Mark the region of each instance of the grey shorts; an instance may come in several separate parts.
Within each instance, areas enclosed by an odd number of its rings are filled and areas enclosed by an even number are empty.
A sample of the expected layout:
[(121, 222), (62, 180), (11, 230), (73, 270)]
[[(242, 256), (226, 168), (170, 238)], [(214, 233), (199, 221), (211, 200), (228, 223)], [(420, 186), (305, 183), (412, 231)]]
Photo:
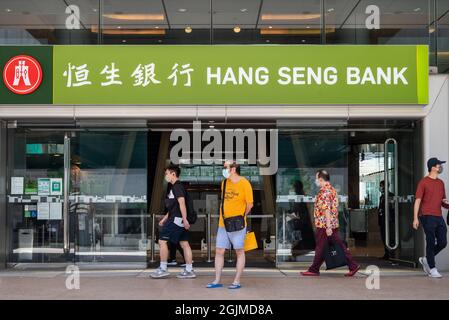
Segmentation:
[(236, 232), (226, 232), (226, 231), (224, 227), (219, 227), (217, 232), (216, 243), (216, 247), (219, 248), (230, 249), (231, 247), (231, 243), (234, 249), (244, 249), (244, 244), (246, 236), (246, 228)]

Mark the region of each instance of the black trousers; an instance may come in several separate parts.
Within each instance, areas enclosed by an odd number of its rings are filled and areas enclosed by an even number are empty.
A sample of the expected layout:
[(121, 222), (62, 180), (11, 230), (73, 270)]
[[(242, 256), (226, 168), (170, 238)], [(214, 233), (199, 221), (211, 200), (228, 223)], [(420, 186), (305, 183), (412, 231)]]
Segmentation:
[(184, 260), (184, 253), (182, 248), (179, 243), (173, 243), (169, 241), (168, 244), (169, 249), (169, 253), (170, 257), (169, 256), (169, 261), (175, 261), (176, 259), (176, 254), (178, 250), (183, 258)]
[(428, 264), (431, 269), (435, 267), (435, 256), (444, 249), (447, 245), (447, 228), (446, 223), (442, 217), (435, 216), (429, 215), (423, 215), (420, 217), (420, 221), (423, 227), (425, 233), (426, 239), (426, 256)]

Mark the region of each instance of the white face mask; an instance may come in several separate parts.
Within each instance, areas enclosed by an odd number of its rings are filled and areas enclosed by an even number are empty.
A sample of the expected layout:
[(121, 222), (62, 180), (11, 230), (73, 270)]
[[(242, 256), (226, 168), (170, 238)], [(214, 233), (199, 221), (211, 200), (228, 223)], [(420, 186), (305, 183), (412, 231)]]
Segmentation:
[(318, 187), (320, 187), (320, 183), (318, 179), (315, 179), (315, 185)]
[(227, 178), (225, 179), (229, 178), (230, 174), (229, 169), (225, 169), (227, 168), (223, 169), (222, 173), (224, 178)]
[(167, 183), (170, 183), (170, 179), (169, 175), (165, 175), (165, 179)]

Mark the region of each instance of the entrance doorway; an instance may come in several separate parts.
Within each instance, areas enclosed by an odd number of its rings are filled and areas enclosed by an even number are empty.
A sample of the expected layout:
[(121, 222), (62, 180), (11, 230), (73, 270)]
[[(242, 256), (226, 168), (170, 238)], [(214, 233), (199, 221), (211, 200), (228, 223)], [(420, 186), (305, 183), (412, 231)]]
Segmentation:
[[(191, 227), (189, 239), (192, 248), (195, 267), (213, 267), (216, 237), (218, 225), (221, 192), (220, 185), (223, 180), (222, 172), (223, 164), (194, 164), (185, 162), (180, 164), (181, 172), (180, 179), (193, 199), (194, 207), (198, 215), (198, 221)], [(241, 163), (241, 175), (249, 180), (253, 188), (254, 206), (247, 220), (249, 230), (254, 231), (258, 242), (258, 249), (247, 252), (246, 257), (247, 266), (268, 268), (274, 267), (276, 262), (275, 253), (276, 234), (275, 219), (274, 176), (266, 176), (260, 175), (258, 165), (250, 164), (244, 155), (239, 157)], [(153, 224), (151, 243), (154, 243), (154, 250), (150, 250), (150, 262), (157, 263), (158, 257), (158, 248), (157, 244), (159, 232), (158, 222), (164, 213), (163, 198), (167, 187), (164, 178), (164, 169), (170, 162), (170, 152), (177, 141), (170, 141), (170, 134), (173, 129), (173, 124), (166, 124), (162, 123), (150, 129), (149, 144), (155, 148), (149, 152), (159, 156), (153, 162), (154, 174), (150, 174), (151, 178), (152, 191), (149, 211), (152, 213)], [(225, 266), (234, 266), (236, 257), (234, 252), (227, 250)], [(178, 265), (184, 262), (179, 249), (176, 258)], [(193, 123), (179, 124), (179, 127), (188, 129)]]
[[(8, 128), (8, 262), (13, 265), (19, 263), (121, 263), (144, 267), (158, 260), (158, 220), (163, 213), (164, 181), (164, 168), (170, 161), (170, 150), (175, 142), (170, 142), (170, 133), (176, 124), (162, 124), (158, 127), (153, 126), (136, 129), (90, 129), (71, 128), (66, 130), (32, 127)], [(359, 261), (415, 266), (419, 255), (423, 250), (422, 235), (411, 228), (415, 185), (421, 177), (422, 160), (421, 121), (366, 121), (284, 123), (280, 121), (265, 124), (245, 123), (227, 123), (218, 128), (278, 128), (277, 150), (278, 168), (274, 175), (260, 175), (259, 166), (243, 162), (241, 174), (250, 180), (254, 191), (254, 208), (249, 218), (249, 228), (256, 233), (259, 249), (248, 252), (248, 267), (295, 266), (310, 262), (314, 255), (314, 237), (313, 202), (317, 190), (313, 183), (316, 169), (327, 169), (331, 176), (331, 182), (338, 191), (340, 206), (340, 234)], [(218, 222), (222, 165), (181, 163), (181, 180), (192, 195), (200, 219), (192, 228), (191, 236), (195, 266), (213, 266), (215, 238)], [(384, 201), (380, 189), (382, 180), (385, 186)], [(388, 260), (381, 260), (385, 253), (384, 242), (388, 251)], [(232, 266), (236, 259), (233, 254), (227, 259)], [(182, 263), (182, 257), (177, 253), (178, 262)], [(240, 158), (244, 160), (249, 157), (243, 153)]]
[[(330, 174), (332, 183), (339, 195), (339, 206), (340, 234), (355, 257), (360, 261), (368, 264), (416, 266), (417, 259), (422, 249), (422, 241), (420, 233), (412, 230), (414, 192), (416, 184), (421, 177), (422, 159), (420, 121), (371, 122), (361, 121), (342, 124), (335, 123), (280, 129), (279, 154), (280, 162), (276, 184), (278, 216), (278, 265), (293, 265), (297, 262), (302, 263), (309, 263), (313, 260), (314, 240), (313, 210), (314, 196), (318, 191), (314, 183), (316, 169), (326, 169)], [(385, 184), (385, 192), (381, 191), (381, 184)]]

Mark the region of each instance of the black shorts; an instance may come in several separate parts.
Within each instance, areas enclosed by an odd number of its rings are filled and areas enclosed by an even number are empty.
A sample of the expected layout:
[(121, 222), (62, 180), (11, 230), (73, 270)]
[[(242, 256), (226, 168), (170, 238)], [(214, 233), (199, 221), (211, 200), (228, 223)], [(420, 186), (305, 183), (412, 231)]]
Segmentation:
[(167, 222), (161, 229), (159, 239), (161, 240), (168, 241), (174, 243), (178, 243), (181, 241), (188, 241), (188, 231), (184, 227), (180, 227), (173, 222)]

